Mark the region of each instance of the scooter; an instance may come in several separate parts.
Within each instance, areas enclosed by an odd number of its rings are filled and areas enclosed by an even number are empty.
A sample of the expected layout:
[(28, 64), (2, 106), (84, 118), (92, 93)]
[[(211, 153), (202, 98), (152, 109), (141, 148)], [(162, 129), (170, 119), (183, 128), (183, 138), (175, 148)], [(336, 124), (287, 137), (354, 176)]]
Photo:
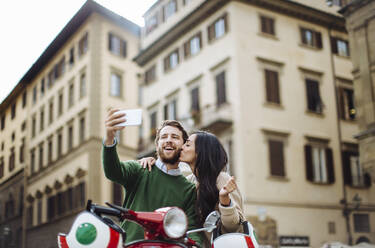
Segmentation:
[[(188, 223), (186, 215), (180, 208), (174, 207), (167, 207), (158, 209), (153, 212), (139, 212), (135, 211), (111, 204), (105, 203), (110, 207), (106, 207), (94, 204), (89, 199), (85, 211), (81, 212), (76, 218), (68, 234), (58, 233), (58, 244), (59, 248), (144, 248), (181, 248), (200, 247), (200, 245), (188, 237), (189, 233), (200, 231), (211, 231), (217, 226), (206, 224), (205, 228), (187, 231)], [(129, 220), (134, 222), (143, 227), (144, 231), (144, 239), (125, 243), (126, 239), (126, 232), (115, 223), (112, 219), (106, 216), (115, 217), (118, 221)]]
[[(106, 207), (94, 204), (89, 199), (85, 211), (81, 212), (76, 218), (68, 234), (59, 233), (57, 238), (59, 248), (144, 248), (183, 248), (200, 247), (200, 245), (188, 237), (189, 234), (202, 231), (213, 232), (211, 243), (213, 248), (234, 247), (259, 248), (256, 238), (255, 233), (251, 224), (247, 222), (242, 222), (244, 233), (231, 233), (220, 235), (220, 229), (218, 225), (220, 218), (219, 212), (215, 211), (208, 215), (202, 228), (187, 231), (188, 223), (186, 215), (180, 208), (174, 207), (167, 207), (158, 209), (153, 212), (139, 212), (135, 211), (111, 204), (105, 203), (110, 207)], [(144, 239), (125, 243), (126, 239), (126, 232), (107, 216), (115, 217), (118, 221), (129, 220), (134, 222), (143, 227), (144, 231)]]

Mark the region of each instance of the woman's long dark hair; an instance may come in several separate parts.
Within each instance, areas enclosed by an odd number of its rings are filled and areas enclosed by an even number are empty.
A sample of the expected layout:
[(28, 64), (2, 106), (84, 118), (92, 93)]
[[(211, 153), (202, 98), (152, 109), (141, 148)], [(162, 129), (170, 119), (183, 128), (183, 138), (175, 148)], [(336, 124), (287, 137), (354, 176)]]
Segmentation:
[(228, 159), (227, 154), (222, 145), (216, 136), (210, 133), (203, 131), (194, 132), (196, 135), (195, 145), (196, 161), (194, 172), (198, 182), (196, 207), (200, 222), (203, 223), (208, 214), (215, 209), (215, 207), (219, 200), (219, 191), (216, 184), (217, 178), (220, 173), (226, 166)]

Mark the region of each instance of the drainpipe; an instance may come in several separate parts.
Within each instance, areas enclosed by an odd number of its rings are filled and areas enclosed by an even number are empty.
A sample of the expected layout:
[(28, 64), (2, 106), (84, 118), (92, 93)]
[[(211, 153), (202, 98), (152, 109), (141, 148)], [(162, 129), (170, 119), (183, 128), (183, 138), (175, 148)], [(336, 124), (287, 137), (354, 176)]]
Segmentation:
[[(340, 156), (342, 156), (342, 142), (341, 121), (340, 117), (341, 115), (341, 111), (339, 105), (339, 99), (338, 86), (337, 81), (335, 76), (336, 74), (334, 59), (331, 44), (330, 47), (330, 53), (332, 72), (333, 81), (334, 83), (335, 95), (337, 114), (337, 128), (338, 132), (339, 150)], [(343, 179), (342, 183), (343, 195), (343, 199), (340, 200), (340, 204), (344, 205), (343, 206), (343, 216), (345, 217), (347, 233), (348, 235), (348, 244), (352, 246), (352, 239), (350, 223), (350, 212), (351, 212), (348, 206), (347, 195), (347, 193), (345, 183)], [(329, 42), (331, 42), (331, 27), (328, 28), (329, 38)]]

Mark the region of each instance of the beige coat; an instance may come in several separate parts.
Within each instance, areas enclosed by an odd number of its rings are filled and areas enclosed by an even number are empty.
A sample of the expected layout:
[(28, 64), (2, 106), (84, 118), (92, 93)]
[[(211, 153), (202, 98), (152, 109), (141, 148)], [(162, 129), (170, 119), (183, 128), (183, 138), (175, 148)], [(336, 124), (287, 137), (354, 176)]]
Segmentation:
[[(228, 208), (223, 206), (218, 202), (216, 206), (216, 210), (220, 211), (221, 219), (221, 229), (222, 233), (235, 232), (242, 232), (242, 227), (240, 224), (241, 220), (245, 220), (243, 212), (243, 206), (242, 197), (238, 189), (229, 194), (231, 200), (231, 204)], [(231, 177), (227, 172), (221, 172), (217, 179), (217, 187), (220, 192), (222, 188), (228, 181)], [(193, 174), (187, 176), (187, 179), (191, 182), (197, 185), (197, 180)], [(210, 241), (211, 237), (211, 233), (205, 232), (207, 240), (205, 241)]]

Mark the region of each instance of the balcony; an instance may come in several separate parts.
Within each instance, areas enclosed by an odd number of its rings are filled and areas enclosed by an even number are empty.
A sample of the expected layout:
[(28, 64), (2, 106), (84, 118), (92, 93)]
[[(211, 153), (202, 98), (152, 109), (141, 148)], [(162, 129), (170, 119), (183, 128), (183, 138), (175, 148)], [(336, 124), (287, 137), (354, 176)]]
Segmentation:
[(233, 123), (232, 109), (232, 105), (229, 103), (225, 103), (218, 107), (216, 105), (212, 105), (206, 106), (200, 113), (200, 117), (195, 119), (199, 119), (199, 123), (196, 123), (196, 127), (200, 129), (209, 131), (215, 134), (217, 134), (231, 127)]

